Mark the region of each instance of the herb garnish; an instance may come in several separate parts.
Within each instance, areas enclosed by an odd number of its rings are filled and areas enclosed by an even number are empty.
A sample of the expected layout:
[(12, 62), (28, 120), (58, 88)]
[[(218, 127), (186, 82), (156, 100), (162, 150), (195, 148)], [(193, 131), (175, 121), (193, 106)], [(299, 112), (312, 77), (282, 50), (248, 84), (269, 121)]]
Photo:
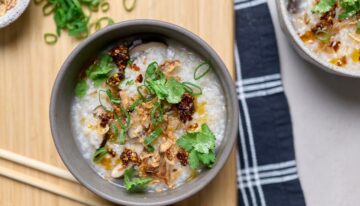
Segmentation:
[(125, 85), (128, 86), (133, 85), (135, 83), (134, 80), (128, 80)]
[(320, 1), (312, 10), (312, 12), (317, 13), (323, 13), (327, 12), (333, 7), (336, 2), (336, 0), (320, 0)]
[(57, 36), (55, 34), (49, 33), (45, 33), (44, 36), (44, 40), (47, 44), (51, 45), (56, 43), (57, 41)]
[(327, 31), (322, 30), (318, 30), (317, 32), (316, 30), (315, 36), (320, 42), (325, 43), (329, 42), (330, 38), (331, 38), (331, 34)]
[[(161, 123), (163, 119), (164, 110), (162, 106), (164, 106), (160, 103), (162, 102), (156, 102), (151, 110), (150, 115), (152, 124), (156, 125)], [(158, 111), (158, 115), (156, 118), (156, 113)], [(159, 109), (159, 111), (157, 110)]]
[(78, 81), (78, 82), (75, 88), (75, 95), (79, 97), (84, 97), (86, 94), (88, 87), (86, 80), (82, 80)]
[[(338, 17), (340, 19), (346, 19), (353, 16), (359, 12), (360, 10), (360, 0), (339, 0), (342, 12)], [(329, 11), (333, 8), (336, 3), (336, 0), (320, 0), (320, 1), (312, 10), (312, 12), (317, 13), (324, 13)]]
[[(211, 66), (209, 62), (208, 61), (204, 61), (206, 62), (203, 62), (196, 67), (194, 71), (194, 79), (197, 80), (201, 79), (203, 77), (211, 70)], [(198, 74), (199, 70), (204, 70), (201, 68), (206, 67), (205, 71), (201, 72), (203, 73)]]
[(211, 168), (214, 163), (216, 158), (215, 155), (215, 135), (211, 131), (207, 125), (208, 124), (202, 124), (200, 132), (187, 133), (177, 140), (177, 144), (182, 148), (189, 152), (189, 164), (192, 169), (198, 169), (201, 163), (206, 166)]
[(98, 92), (98, 96), (99, 102), (102, 108), (106, 111), (111, 112), (112, 111), (112, 107), (108, 108), (103, 102), (101, 96), (102, 93), (105, 93), (106, 95), (106, 91), (102, 90), (99, 90)]
[[(197, 85), (190, 82), (182, 82), (182, 84), (184, 87), (184, 89), (192, 95), (194, 96), (198, 96), (202, 94), (202, 90), (200, 86)], [(195, 88), (195, 92), (194, 90), (193, 88)]]
[(134, 192), (140, 191), (145, 189), (148, 184), (148, 183), (152, 181), (152, 178), (148, 177), (144, 178), (134, 178), (136, 170), (132, 167), (127, 169), (126, 169), (124, 173), (124, 184), (127, 191)]
[(163, 132), (161, 128), (158, 128), (154, 130), (149, 136), (145, 138), (144, 143), (146, 145), (150, 145), (154, 140), (160, 136), (162, 132)]
[(87, 77), (93, 81), (95, 86), (97, 87), (101, 85), (108, 77), (110, 73), (116, 66), (113, 61), (113, 60), (109, 55), (105, 54), (104, 54), (100, 56), (100, 57), (96, 62), (96, 63), (91, 65), (86, 72)]
[(100, 161), (101, 159), (105, 157), (107, 153), (108, 153), (106, 148), (104, 147), (106, 146), (102, 147), (101, 147), (96, 150), (93, 156), (93, 161), (96, 162)]
[(121, 100), (118, 98), (114, 97), (110, 89), (108, 89), (107, 88), (106, 93), (112, 103), (116, 104), (120, 104)]
[(158, 65), (157, 62), (151, 62), (153, 63), (149, 64), (145, 73), (145, 84), (149, 90), (157, 96), (159, 100), (164, 100), (166, 99), (168, 103), (174, 104), (179, 103), (181, 99), (181, 96), (184, 94), (185, 90), (184, 85), (179, 82), (173, 77), (171, 77), (168, 81), (166, 78), (164, 73), (160, 70)]

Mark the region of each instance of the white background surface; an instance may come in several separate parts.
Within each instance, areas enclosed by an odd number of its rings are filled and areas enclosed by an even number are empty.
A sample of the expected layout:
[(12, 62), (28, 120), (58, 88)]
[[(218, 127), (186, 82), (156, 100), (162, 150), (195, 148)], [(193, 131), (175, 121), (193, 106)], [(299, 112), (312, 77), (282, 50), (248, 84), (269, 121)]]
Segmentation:
[(281, 30), (279, 24), (274, 0), (268, 0), (276, 32), (280, 55), (282, 72), (286, 94), (289, 101), (293, 124), (296, 154), (300, 179), (304, 192), (307, 204), (310, 206), (355, 206), (360, 205), (360, 91), (360, 79), (356, 79), (337, 76), (328, 73), (306, 62), (294, 51)]

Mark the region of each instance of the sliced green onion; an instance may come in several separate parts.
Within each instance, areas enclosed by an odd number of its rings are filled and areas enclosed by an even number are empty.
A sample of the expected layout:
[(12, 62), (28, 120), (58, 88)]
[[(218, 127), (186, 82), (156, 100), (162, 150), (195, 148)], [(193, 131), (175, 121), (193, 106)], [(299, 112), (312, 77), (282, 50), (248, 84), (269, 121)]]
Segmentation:
[(35, 5), (37, 5), (41, 4), (44, 0), (34, 0)]
[(114, 97), (110, 89), (108, 89), (107, 88), (106, 93), (112, 103), (116, 104), (120, 104), (121, 100), (117, 98)]
[(131, 65), (132, 63), (133, 65), (134, 60), (133, 59), (129, 59), (127, 63), (127, 66)]
[(149, 136), (145, 138), (144, 143), (146, 145), (148, 145), (152, 143), (155, 139), (159, 137), (162, 132), (163, 132), (161, 128), (158, 128), (152, 132)]
[[(191, 95), (198, 96), (202, 94), (202, 90), (200, 86), (197, 85), (190, 82), (183, 82), (182, 84), (184, 87), (186, 91), (188, 91)], [(190, 88), (192, 87), (196, 88), (197, 91), (194, 91), (193, 88)]]
[(356, 33), (360, 34), (360, 21), (358, 21), (356, 25)]
[(116, 121), (120, 124), (121, 128), (119, 138), (119, 142), (121, 145), (125, 144), (125, 134), (128, 129), (130, 125), (130, 119), (131, 121), (129, 113), (127, 112), (123, 106), (120, 106), (120, 108), (124, 113), (126, 117), (126, 124), (124, 125), (119, 118), (119, 117), (116, 113), (114, 114)]
[(118, 115), (119, 114), (114, 113), (115, 120), (119, 123), (121, 128), (125, 128), (125, 126), (121, 121)]
[(148, 145), (147, 145), (146, 149), (149, 153), (153, 153), (155, 150), (154, 146), (150, 144)]
[(331, 34), (329, 32), (322, 30), (318, 30), (317, 32), (316, 30), (315, 36), (320, 42), (325, 43), (329, 42), (330, 38), (331, 38)]
[[(163, 121), (163, 117), (164, 109), (162, 107), (161, 103), (160, 102), (156, 102), (150, 113), (151, 119), (152, 124), (157, 124), (161, 123), (162, 119)], [(159, 114), (157, 118), (156, 119), (155, 114), (158, 108), (160, 108), (159, 110)]]
[[(211, 66), (209, 62), (208, 61), (204, 61), (206, 62), (203, 62), (196, 67), (194, 73), (194, 79), (197, 80), (201, 79), (204, 76), (211, 70)], [(198, 71), (205, 65), (207, 65), (207, 69), (200, 74), (198, 74)]]
[(129, 5), (129, 7), (127, 1), (129, 0), (123, 0), (123, 5), (124, 9), (128, 12), (130, 12), (135, 8), (136, 4), (136, 0), (132, 0), (132, 4)]
[(128, 110), (130, 112), (132, 112), (135, 108), (136, 107), (141, 104), (143, 100), (142, 99), (138, 99), (132, 104), (131, 104)]
[(108, 26), (114, 24), (114, 21), (109, 17), (102, 17), (96, 21), (95, 26), (96, 31), (100, 30), (102, 27), (101, 28), (101, 24), (103, 21), (107, 21), (107, 25), (105, 26)]
[(123, 145), (125, 144), (125, 130), (123, 127), (120, 132), (119, 141), (120, 144)]
[(58, 38), (57, 35), (50, 33), (45, 33), (44, 35), (44, 39), (45, 43), (50, 44), (48, 45), (52, 45), (56, 43)]
[(135, 83), (134, 80), (130, 80), (126, 82), (126, 86), (133, 85)]
[(44, 16), (47, 16), (54, 12), (56, 5), (50, 3), (46, 3), (43, 7), (42, 9)]
[(109, 109), (107, 108), (106, 107), (103, 103), (101, 99), (101, 93), (103, 93), (107, 94), (106, 91), (102, 90), (99, 90), (99, 95), (98, 96), (100, 105), (102, 106), (105, 111), (111, 112), (112, 110), (112, 108)]
[(145, 96), (141, 91), (141, 89), (145, 87), (148, 91), (152, 91), (147, 87), (149, 86), (143, 85), (142, 85), (138, 87), (137, 90), (140, 96), (143, 100), (145, 102), (147, 102), (153, 99), (153, 96), (149, 95), (150, 96), (146, 97)]
[(128, 129), (130, 125), (130, 119), (131, 121), (130, 116), (128, 112), (129, 111), (125, 111), (127, 110), (122, 106), (120, 106), (120, 108), (125, 115), (126, 117), (126, 124), (124, 128), (127, 129)]
[(102, 12), (107, 12), (110, 8), (110, 4), (108, 2), (104, 2), (100, 4), (100, 9), (101, 7)]
[(100, 161), (101, 159), (105, 157), (107, 153), (108, 153), (106, 148), (105, 147), (101, 147), (99, 148), (95, 151), (95, 152), (93, 156), (93, 161), (96, 162)]
[(113, 122), (111, 125), (112, 133), (113, 131), (114, 136), (118, 136), (119, 132), (117, 127), (115, 123)]

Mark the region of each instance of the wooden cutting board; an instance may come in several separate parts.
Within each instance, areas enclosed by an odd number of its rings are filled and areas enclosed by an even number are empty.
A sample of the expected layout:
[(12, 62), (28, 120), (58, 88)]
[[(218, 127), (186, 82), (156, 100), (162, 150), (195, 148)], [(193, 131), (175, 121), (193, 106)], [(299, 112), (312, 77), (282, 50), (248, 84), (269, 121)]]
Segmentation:
[[(0, 148), (8, 150), (65, 169), (54, 146), (51, 135), (48, 116), (50, 95), (53, 83), (60, 66), (68, 55), (79, 42), (63, 33), (56, 44), (52, 46), (45, 44), (43, 38), (43, 33), (56, 31), (52, 17), (43, 17), (41, 6), (36, 6), (32, 1), (29, 7), (23, 15), (16, 22), (0, 31)], [(135, 10), (129, 13), (122, 8), (122, 0), (109, 0), (111, 7), (109, 13), (95, 12), (92, 17), (110, 16), (117, 22), (130, 19), (148, 18), (162, 20), (174, 23), (186, 28), (197, 34), (210, 44), (218, 53), (224, 61), (232, 75), (234, 74), (233, 51), (234, 26), (233, 17), (233, 0), (138, 0)], [(236, 205), (236, 180), (235, 155), (234, 151), (224, 168), (216, 178), (203, 191), (176, 205), (202, 205), (207, 206), (230, 205)], [(33, 187), (0, 176), (0, 205), (4, 206), (77, 205), (81, 204)], [(82, 186), (0, 159), (0, 165), (56, 185), (80, 196), (90, 199), (100, 199)]]

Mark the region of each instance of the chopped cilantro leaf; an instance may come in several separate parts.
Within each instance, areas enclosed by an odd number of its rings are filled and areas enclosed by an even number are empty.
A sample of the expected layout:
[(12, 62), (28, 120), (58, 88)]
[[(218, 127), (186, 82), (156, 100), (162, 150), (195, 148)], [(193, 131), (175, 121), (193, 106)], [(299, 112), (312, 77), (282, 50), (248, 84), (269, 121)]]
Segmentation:
[(182, 84), (176, 80), (172, 77), (164, 84), (167, 95), (166, 93), (166, 100), (170, 103), (175, 104), (180, 102), (181, 100), (181, 96), (184, 94), (185, 90), (183, 84)]
[(80, 80), (77, 84), (75, 88), (75, 95), (79, 97), (81, 97), (85, 96), (88, 88), (88, 86), (85, 80)]
[(145, 85), (148, 86), (152, 93), (155, 93), (159, 100), (164, 100), (166, 99), (168, 103), (174, 104), (179, 103), (181, 100), (181, 96), (184, 94), (185, 90), (185, 86), (174, 78), (173, 77), (168, 80), (166, 78), (164, 73), (160, 70), (158, 64), (155, 62), (151, 62), (153, 63), (149, 64), (145, 73)]
[(336, 1), (337, 0), (320, 0), (320, 1), (312, 10), (312, 12), (317, 13), (323, 13), (327, 12), (335, 5)]
[(192, 150), (189, 155), (189, 164), (190, 168), (195, 169), (197, 169), (200, 165), (200, 163), (197, 152), (194, 150)]
[(211, 151), (215, 150), (215, 137), (214, 135), (206, 124), (202, 124), (200, 132), (197, 133), (196, 138), (196, 143), (193, 145), (195, 150), (201, 153), (209, 153), (209, 151)]
[(193, 169), (197, 169), (200, 165), (200, 163), (208, 167), (212, 167), (216, 159), (215, 154), (215, 136), (206, 124), (203, 124), (199, 132), (187, 133), (177, 140), (177, 144), (188, 152), (190, 153), (188, 158), (190, 167)]
[(182, 148), (189, 152), (190, 151), (193, 149), (193, 145), (195, 144), (196, 138), (196, 133), (186, 133), (186, 134), (182, 136), (182, 137), (177, 140), (177, 144)]
[(344, 11), (339, 15), (339, 19), (345, 19), (350, 17), (356, 14), (360, 11), (360, 0), (340, 0), (340, 5)]
[(148, 183), (152, 181), (152, 178), (146, 177), (148, 178), (134, 178), (135, 172), (136, 170), (132, 167), (130, 168), (125, 170), (124, 175), (124, 185), (127, 191), (134, 192), (140, 191), (146, 188), (148, 184)]
[(213, 167), (212, 166), (214, 163), (216, 159), (215, 153), (213, 152), (209, 152), (208, 154), (198, 153), (197, 154), (198, 157), (203, 164), (209, 167)]
[(93, 162), (97, 162), (99, 161), (106, 156), (107, 152), (108, 153), (106, 148), (105, 147), (101, 147), (97, 149), (93, 155)]
[(90, 66), (86, 73), (89, 79), (91, 79), (94, 83), (95, 86), (99, 86), (100, 85), (107, 79), (109, 74), (116, 66), (113, 62), (112, 58), (109, 55), (103, 54), (98, 60), (96, 63)]

